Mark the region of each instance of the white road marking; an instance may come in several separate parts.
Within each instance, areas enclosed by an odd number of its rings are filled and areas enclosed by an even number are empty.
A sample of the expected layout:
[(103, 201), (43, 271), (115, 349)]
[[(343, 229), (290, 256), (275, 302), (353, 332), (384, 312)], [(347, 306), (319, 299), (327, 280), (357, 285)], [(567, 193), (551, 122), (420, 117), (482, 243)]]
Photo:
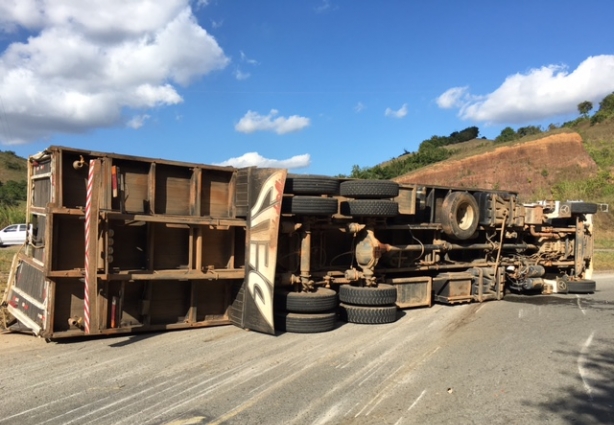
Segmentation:
[(207, 418), (199, 416), (195, 416), (195, 417), (187, 419), (183, 419), (175, 420), (171, 422), (166, 424), (167, 425), (197, 425), (203, 423), (203, 421)]
[(372, 401), (372, 400), (370, 401), (364, 405), (362, 409), (357, 413), (356, 414), (354, 417), (355, 418), (359, 416), (370, 404)]
[(584, 309), (582, 308), (580, 299), (579, 295), (576, 294), (577, 304), (580, 310), (583, 314), (584, 315), (586, 315), (586, 313)]
[(476, 314), (487, 304), (483, 303), (476, 309), (477, 310), (473, 313)]
[(420, 395), (412, 404), (407, 410), (408, 412), (414, 408), (425, 394), (426, 393), (426, 389), (424, 389)]
[[(306, 364), (304, 367), (288, 375), (284, 378), (276, 381), (276, 383), (272, 385), (264, 391), (242, 403), (209, 423), (211, 425), (218, 425), (229, 420), (249, 408), (253, 406), (266, 397), (277, 391), (289, 382), (293, 380), (298, 376), (302, 374), (312, 366)], [(167, 413), (171, 410), (173, 410), (191, 401), (189, 400), (185, 401), (162, 413)]]
[(69, 396), (35, 407), (4, 418), (0, 419), (0, 422), (4, 422), (17, 417), (22, 416), (26, 414), (39, 409), (43, 409), (55, 404), (62, 403), (69, 399), (82, 395), (78, 393), (76, 393)]
[(369, 416), (370, 413), (386, 398), (384, 393), (381, 393), (378, 400), (366, 413), (365, 416)]
[(350, 409), (344, 414), (344, 418), (345, 417), (352, 411), (357, 407), (359, 406), (360, 402), (360, 401), (358, 402)]
[(333, 405), (326, 413), (315, 422), (314, 421), (313, 425), (323, 425), (329, 422), (336, 417), (339, 412), (340, 408), (339, 403)]
[(591, 385), (590, 387), (588, 377), (589, 372), (585, 366), (587, 362), (586, 356), (588, 351), (588, 349), (592, 342), (595, 332), (593, 331), (586, 341), (581, 349), (580, 354), (578, 357), (577, 362), (578, 371), (582, 380), (584, 388), (589, 397), (592, 403), (593, 400), (592, 391)]

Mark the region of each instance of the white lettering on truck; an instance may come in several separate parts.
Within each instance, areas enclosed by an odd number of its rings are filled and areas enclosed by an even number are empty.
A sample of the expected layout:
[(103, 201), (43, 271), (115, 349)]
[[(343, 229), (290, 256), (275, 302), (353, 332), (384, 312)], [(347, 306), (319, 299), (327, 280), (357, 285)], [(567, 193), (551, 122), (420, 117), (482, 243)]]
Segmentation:
[(276, 260), (277, 242), (277, 237), (285, 171), (277, 171), (269, 177), (263, 185), (256, 202), (251, 210), (250, 225), (249, 257), (250, 269), (247, 283), (249, 292), (252, 296), (263, 318), (273, 327), (273, 295)]

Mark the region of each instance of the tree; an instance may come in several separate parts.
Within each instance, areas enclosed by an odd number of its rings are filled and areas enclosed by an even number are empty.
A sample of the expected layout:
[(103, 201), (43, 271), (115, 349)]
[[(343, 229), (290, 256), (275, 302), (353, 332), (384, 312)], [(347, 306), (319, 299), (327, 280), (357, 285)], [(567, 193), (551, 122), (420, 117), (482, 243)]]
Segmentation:
[(519, 137), (515, 130), (510, 127), (506, 127), (501, 131), (500, 135), (495, 138), (495, 142), (498, 143), (502, 143), (517, 140)]
[(472, 140), (478, 138), (479, 134), (479, 128), (475, 126), (470, 127), (466, 128), (460, 132), (459, 133), (459, 143)]
[(0, 205), (14, 206), (18, 205), (20, 201), (26, 200), (27, 196), (27, 184), (25, 180), (19, 182), (11, 180), (4, 183), (0, 182)]
[(521, 127), (516, 131), (518, 138), (524, 137), (526, 136), (538, 134), (542, 133), (542, 131), (540, 127), (536, 126), (527, 126), (525, 127)]
[(354, 178), (373, 179), (388, 179), (396, 177), (419, 168), (447, 159), (453, 154), (452, 150), (444, 148), (446, 146), (464, 142), (475, 139), (479, 137), (479, 128), (475, 126), (471, 126), (460, 131), (451, 132), (450, 136), (440, 136), (434, 135), (430, 138), (421, 142), (417, 152), (411, 152), (403, 148), (403, 153), (393, 160), (385, 164), (377, 165), (373, 167), (362, 167), (354, 165), (351, 172), (350, 177)]
[(604, 112), (608, 114), (614, 114), (614, 92), (604, 98), (600, 103), (600, 107), (599, 111)]
[(600, 107), (598, 111), (591, 117), (591, 124), (596, 124), (602, 122), (611, 117), (614, 116), (614, 92), (604, 98), (600, 103)]
[(580, 103), (577, 106), (579, 112), (584, 118), (588, 118), (588, 116), (589, 112), (593, 109), (593, 105), (592, 102), (588, 101), (584, 101)]

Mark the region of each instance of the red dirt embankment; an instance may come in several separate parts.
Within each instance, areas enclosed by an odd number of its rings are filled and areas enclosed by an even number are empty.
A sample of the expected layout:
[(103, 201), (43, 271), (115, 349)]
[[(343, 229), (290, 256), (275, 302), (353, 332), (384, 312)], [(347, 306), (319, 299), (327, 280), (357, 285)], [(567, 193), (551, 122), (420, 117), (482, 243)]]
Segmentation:
[(597, 171), (597, 166), (584, 149), (581, 136), (575, 132), (553, 135), (533, 141), (507, 146), (498, 147), (493, 151), (457, 160), (450, 160), (417, 170), (394, 179), (400, 183), (408, 183), (462, 187), (506, 190), (518, 192), (522, 201), (530, 201), (536, 194), (540, 197), (550, 197), (552, 185), (563, 180), (583, 180), (595, 175)]

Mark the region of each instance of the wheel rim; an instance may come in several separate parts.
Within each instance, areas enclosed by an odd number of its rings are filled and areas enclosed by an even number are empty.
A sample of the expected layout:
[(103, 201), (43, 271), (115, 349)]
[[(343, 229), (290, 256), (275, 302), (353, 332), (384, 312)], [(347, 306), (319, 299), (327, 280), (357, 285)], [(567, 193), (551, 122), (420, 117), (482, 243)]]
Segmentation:
[(456, 216), (457, 222), (460, 229), (465, 230), (471, 228), (475, 218), (475, 213), (471, 205), (467, 204), (463, 204), (458, 208)]

